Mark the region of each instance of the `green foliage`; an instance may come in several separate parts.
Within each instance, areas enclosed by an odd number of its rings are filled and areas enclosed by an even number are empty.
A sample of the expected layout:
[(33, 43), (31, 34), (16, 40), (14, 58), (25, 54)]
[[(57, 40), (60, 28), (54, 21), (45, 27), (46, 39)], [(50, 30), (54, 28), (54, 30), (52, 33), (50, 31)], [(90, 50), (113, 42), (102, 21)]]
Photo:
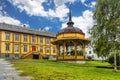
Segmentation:
[(92, 60), (92, 56), (87, 56), (88, 60)]
[(82, 50), (78, 50), (77, 53), (77, 55), (83, 55), (83, 51)]
[[(114, 64), (114, 55), (111, 55), (109, 58), (108, 62), (111, 64)], [(120, 66), (120, 59), (119, 54), (116, 55), (117, 57), (116, 56), (117, 66)]]
[(99, 61), (87, 61), (86, 64), (80, 64), (64, 63), (56, 61), (40, 60), (15, 60), (13, 61), (14, 67), (16, 67), (18, 69), (24, 71), (21, 74), (22, 76), (27, 75), (31, 76), (34, 78), (31, 80), (119, 80), (120, 78), (120, 71), (119, 71), (116, 73), (109, 69), (100, 68), (96, 68), (96, 66), (112, 66), (106, 62), (103, 63)]
[[(77, 50), (77, 55), (83, 55), (83, 51), (81, 50)], [(73, 48), (70, 53), (71, 55), (75, 55), (75, 50)]]
[(71, 55), (75, 55), (75, 50), (73, 48), (70, 53)]
[[(114, 50), (118, 50), (119, 48), (120, 47), (116, 47), (120, 45), (116, 43), (120, 43), (120, 0), (97, 0), (96, 5), (96, 10), (94, 12), (94, 18), (96, 22), (96, 24), (89, 30), (91, 31), (89, 31), (92, 36), (93, 41), (92, 41), (94, 46), (94, 50), (98, 55), (99, 56), (105, 57), (109, 55), (108, 54), (112, 51), (114, 51), (114, 54), (115, 55), (116, 55), (116, 51)], [(115, 57), (114, 60), (114, 68), (116, 72), (116, 62), (115, 58), (117, 57), (113, 56)], [(112, 46), (114, 47), (111, 47)]]
[(60, 56), (63, 56), (64, 54), (64, 52), (60, 53)]
[(101, 36), (94, 44), (94, 52), (98, 54), (96, 55), (103, 57), (107, 57), (109, 55), (111, 48), (111, 44), (107, 42), (109, 41), (105, 40), (105, 37)]

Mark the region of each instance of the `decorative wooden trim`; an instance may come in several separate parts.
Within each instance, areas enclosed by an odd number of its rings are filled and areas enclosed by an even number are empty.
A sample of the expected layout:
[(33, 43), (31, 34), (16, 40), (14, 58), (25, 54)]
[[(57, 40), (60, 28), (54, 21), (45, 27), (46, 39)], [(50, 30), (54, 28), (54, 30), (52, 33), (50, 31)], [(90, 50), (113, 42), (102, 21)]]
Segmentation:
[(60, 53), (59, 49), (60, 47), (58, 43), (57, 43), (56, 47), (57, 45), (57, 60)]
[(86, 61), (83, 59), (56, 59), (59, 61)]
[(64, 60), (65, 52), (65, 48), (66, 44), (64, 40), (63, 43), (63, 58)]
[(64, 35), (65, 34), (72, 34), (72, 33), (76, 34), (80, 34), (85, 35), (85, 33), (73, 32), (65, 32), (61, 33), (59, 33), (55, 36), (63, 35), (62, 34)]
[(74, 41), (75, 53), (75, 59), (77, 59), (77, 40)]

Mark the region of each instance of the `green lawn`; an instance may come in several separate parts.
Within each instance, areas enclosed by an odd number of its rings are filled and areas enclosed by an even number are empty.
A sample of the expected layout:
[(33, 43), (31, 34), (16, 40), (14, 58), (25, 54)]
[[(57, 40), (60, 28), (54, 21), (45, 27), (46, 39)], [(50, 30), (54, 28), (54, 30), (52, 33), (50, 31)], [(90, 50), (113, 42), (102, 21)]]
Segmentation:
[(23, 72), (19, 75), (24, 76), (31, 76), (34, 78), (31, 80), (120, 80), (120, 71), (116, 72), (112, 72), (114, 71), (112, 69), (102, 68), (96, 68), (96, 66), (112, 66), (106, 62), (103, 63), (98, 61), (87, 61), (87, 63), (85, 64), (80, 64), (64, 63), (55, 61), (39, 60), (14, 60), (16, 61), (12, 61), (12, 62), (16, 68), (18, 70), (22, 70)]

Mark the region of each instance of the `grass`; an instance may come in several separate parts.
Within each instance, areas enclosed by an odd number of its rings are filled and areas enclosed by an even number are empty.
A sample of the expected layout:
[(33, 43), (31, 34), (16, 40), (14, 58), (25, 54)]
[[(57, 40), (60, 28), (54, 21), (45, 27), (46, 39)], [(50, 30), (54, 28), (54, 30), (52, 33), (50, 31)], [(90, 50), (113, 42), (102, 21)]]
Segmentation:
[(16, 61), (12, 61), (12, 62), (16, 68), (18, 70), (22, 70), (23, 72), (19, 75), (24, 76), (31, 76), (34, 78), (31, 80), (120, 80), (120, 71), (116, 72), (112, 72), (114, 71), (112, 69), (102, 68), (96, 68), (96, 66), (109, 66), (107, 67), (112, 66), (109, 63), (105, 62), (104, 63), (97, 61), (87, 61), (87, 63), (85, 64), (80, 64), (64, 63), (55, 61), (41, 60), (14, 60)]

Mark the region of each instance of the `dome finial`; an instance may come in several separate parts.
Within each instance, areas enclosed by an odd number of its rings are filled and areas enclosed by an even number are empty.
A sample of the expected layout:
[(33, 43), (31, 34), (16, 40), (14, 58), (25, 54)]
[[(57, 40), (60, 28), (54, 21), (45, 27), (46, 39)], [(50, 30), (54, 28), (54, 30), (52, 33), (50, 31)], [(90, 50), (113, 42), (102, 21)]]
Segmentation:
[(68, 27), (73, 27), (74, 22), (72, 22), (71, 10), (70, 6), (69, 8), (69, 19), (68, 24), (67, 22)]
[(69, 8), (69, 21), (72, 21), (71, 12), (70, 6)]

